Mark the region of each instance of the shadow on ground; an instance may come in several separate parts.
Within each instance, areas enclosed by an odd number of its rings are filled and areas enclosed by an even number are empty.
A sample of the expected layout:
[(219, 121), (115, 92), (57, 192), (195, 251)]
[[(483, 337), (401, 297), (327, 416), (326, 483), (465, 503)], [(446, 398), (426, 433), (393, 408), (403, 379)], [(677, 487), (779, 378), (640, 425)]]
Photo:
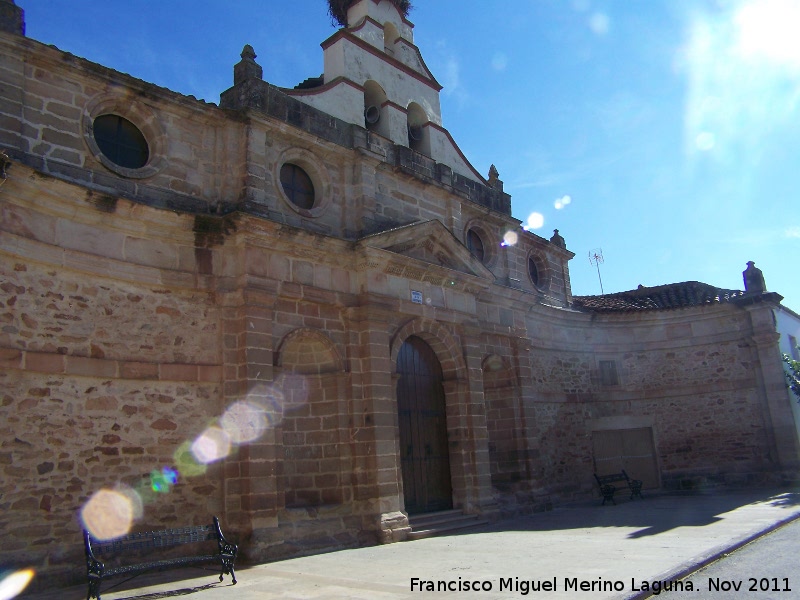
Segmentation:
[(800, 492), (769, 493), (744, 491), (737, 493), (706, 494), (702, 493), (669, 493), (654, 495), (645, 495), (644, 499), (622, 500), (615, 504), (600, 505), (600, 500), (590, 506), (585, 503), (560, 507), (552, 511), (534, 514), (526, 517), (500, 521), (477, 530), (467, 531), (457, 535), (506, 531), (548, 531), (572, 529), (618, 527), (637, 528), (628, 538), (637, 538), (659, 534), (680, 527), (703, 527), (721, 521), (723, 514), (749, 505), (766, 504), (789, 509), (800, 505)]
[(127, 596), (117, 600), (153, 600), (172, 597), (189, 595), (218, 587), (220, 587), (215, 583), (199, 586), (166, 591), (155, 592), (131, 596)]
[[(102, 585), (100, 591), (103, 599), (113, 594), (114, 600), (152, 600), (197, 594), (209, 590), (218, 589), (234, 586), (227, 576), (222, 583), (218, 579), (220, 571), (202, 568), (183, 568), (145, 574), (122, 581), (115, 584), (113, 579), (105, 585)], [(209, 583), (199, 584), (199, 580), (207, 577), (214, 580)], [(161, 590), (152, 590), (155, 585), (165, 588)], [(140, 588), (149, 587), (152, 591), (145, 592)], [(83, 587), (83, 597), (85, 597), (85, 587)]]

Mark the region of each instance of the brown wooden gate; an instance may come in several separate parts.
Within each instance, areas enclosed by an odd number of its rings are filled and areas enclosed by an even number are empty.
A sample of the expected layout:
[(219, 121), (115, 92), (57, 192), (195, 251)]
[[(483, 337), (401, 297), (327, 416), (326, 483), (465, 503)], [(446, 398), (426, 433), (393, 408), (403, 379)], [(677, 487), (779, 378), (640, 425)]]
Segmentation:
[(441, 366), (435, 354), (428, 344), (418, 337), (412, 336), (407, 339), (399, 351), (397, 369), (399, 377), (397, 390), (401, 462), (406, 510), (410, 515), (452, 508), (452, 493), (446, 423), (445, 397), (442, 384), (443, 378)]
[(618, 473), (624, 469), (631, 478), (642, 480), (644, 489), (654, 489), (660, 487), (659, 475), (652, 431), (650, 427), (642, 428), (592, 431), (595, 471), (599, 475)]

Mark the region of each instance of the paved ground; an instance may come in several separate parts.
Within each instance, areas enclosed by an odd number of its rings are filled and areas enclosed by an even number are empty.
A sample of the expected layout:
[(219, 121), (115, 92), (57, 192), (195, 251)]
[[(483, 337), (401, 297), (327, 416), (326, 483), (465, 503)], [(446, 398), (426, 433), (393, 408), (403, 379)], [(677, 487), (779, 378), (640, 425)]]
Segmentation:
[[(529, 517), (505, 521), (463, 534), (381, 546), (341, 551), (244, 568), (237, 572), (238, 584), (232, 588), (228, 576), (221, 585), (215, 576), (196, 571), (167, 573), (155, 578), (135, 580), (138, 588), (103, 593), (103, 600), (144, 600), (190, 595), (197, 600), (348, 599), (392, 600), (412, 598), (474, 598), (484, 600), (521, 597), (587, 599), (646, 597), (653, 581), (676, 580), (730, 550), (800, 516), (800, 491), (761, 491), (706, 495), (660, 495), (603, 507), (597, 502), (574, 504)], [(38, 596), (44, 600), (67, 600), (85, 598), (85, 586)], [(453, 591), (429, 591), (426, 582), (412, 587), (414, 579), (439, 585), (440, 580)], [(800, 574), (785, 573), (793, 589), (800, 590)], [(463, 591), (466, 585), (482, 587), (484, 591)]]
[[(794, 577), (786, 574), (796, 574), (800, 571), (797, 564), (800, 553), (800, 519), (795, 521), (764, 536), (723, 558), (697, 571), (686, 580), (681, 591), (666, 592), (666, 600), (716, 600), (720, 598), (720, 592), (725, 591), (725, 598), (737, 600), (744, 599), (760, 600), (769, 599), (783, 599), (788, 600), (800, 598), (800, 576)], [(692, 589), (688, 590), (690, 581)]]

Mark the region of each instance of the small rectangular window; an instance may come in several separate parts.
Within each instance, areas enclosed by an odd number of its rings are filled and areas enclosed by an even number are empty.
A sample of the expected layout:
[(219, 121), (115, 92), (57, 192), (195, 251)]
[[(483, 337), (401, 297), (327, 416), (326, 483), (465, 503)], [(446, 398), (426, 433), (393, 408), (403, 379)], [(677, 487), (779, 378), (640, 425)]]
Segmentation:
[(599, 370), (599, 376), (601, 385), (608, 386), (613, 386), (619, 384), (616, 361), (612, 360), (601, 360), (598, 362)]
[(789, 342), (790, 352), (791, 357), (795, 360), (800, 360), (800, 348), (798, 348), (798, 343), (796, 337), (791, 335), (788, 335)]

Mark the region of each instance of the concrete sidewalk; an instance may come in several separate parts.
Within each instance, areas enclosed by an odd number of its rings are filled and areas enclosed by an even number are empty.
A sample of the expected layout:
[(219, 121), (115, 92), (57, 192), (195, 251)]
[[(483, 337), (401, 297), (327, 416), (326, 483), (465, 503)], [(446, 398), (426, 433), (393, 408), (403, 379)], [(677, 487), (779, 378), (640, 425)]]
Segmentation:
[[(800, 516), (800, 491), (774, 491), (646, 496), (644, 501), (621, 501), (615, 506), (600, 506), (600, 502), (573, 504), (548, 512), (497, 523), (457, 535), (336, 552), (283, 561), (237, 570), (238, 585), (231, 587), (229, 576), (220, 584), (216, 576), (195, 571), (165, 573), (152, 578), (135, 580), (138, 588), (102, 593), (103, 600), (150, 599), (189, 595), (198, 600), (340, 599), (477, 598), (484, 600), (533, 596), (548, 598), (620, 598), (647, 597), (647, 582), (678, 579), (730, 550)], [(39, 596), (44, 600), (67, 600), (85, 598), (85, 586)], [(413, 580), (450, 583), (450, 591), (426, 591), (428, 584), (411, 585)], [(465, 586), (476, 583), (484, 591), (464, 591)]]

